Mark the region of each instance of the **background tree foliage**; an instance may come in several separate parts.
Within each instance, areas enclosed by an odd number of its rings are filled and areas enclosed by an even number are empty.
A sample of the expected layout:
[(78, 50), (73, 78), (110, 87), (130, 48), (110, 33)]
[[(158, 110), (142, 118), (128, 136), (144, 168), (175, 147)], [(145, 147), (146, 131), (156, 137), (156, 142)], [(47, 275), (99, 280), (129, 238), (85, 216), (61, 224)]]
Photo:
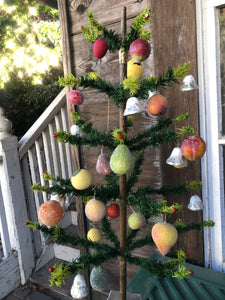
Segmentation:
[[(58, 12), (57, 10), (43, 4), (43, 1), (25, 0), (0, 0), (0, 101), (0, 105), (5, 109), (7, 117), (11, 120), (13, 124), (14, 134), (21, 137), (34, 122), (57, 95), (61, 89), (57, 83), (58, 77), (62, 75), (62, 58), (61, 41)], [(53, 5), (56, 2), (52, 1)]]

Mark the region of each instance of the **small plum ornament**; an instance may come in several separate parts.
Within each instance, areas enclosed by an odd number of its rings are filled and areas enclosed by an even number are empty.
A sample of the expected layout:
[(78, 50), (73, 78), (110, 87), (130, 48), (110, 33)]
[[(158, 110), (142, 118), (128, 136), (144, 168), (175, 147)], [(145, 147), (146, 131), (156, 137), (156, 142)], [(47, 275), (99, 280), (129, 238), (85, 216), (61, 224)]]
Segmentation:
[(71, 288), (70, 293), (72, 297), (72, 298), (77, 299), (82, 299), (86, 297), (87, 297), (88, 293), (88, 288), (85, 281), (84, 277), (80, 274), (77, 274), (74, 278), (74, 280)]
[(120, 214), (120, 207), (117, 203), (113, 203), (108, 206), (107, 207), (107, 215), (111, 218), (115, 218), (119, 216)]
[(137, 63), (139, 63), (147, 59), (149, 56), (151, 52), (151, 47), (149, 43), (146, 39), (140, 38), (131, 43), (129, 50), (130, 55), (134, 60)]
[(166, 111), (168, 106), (168, 102), (166, 98), (163, 96), (159, 94), (155, 94), (148, 100), (147, 107), (148, 112), (152, 115), (156, 116), (163, 115)]
[(110, 167), (110, 165), (109, 158), (103, 153), (103, 149), (101, 149), (101, 153), (98, 157), (96, 165), (96, 170), (98, 174), (105, 175), (109, 175), (112, 171)]
[(195, 161), (203, 156), (206, 150), (206, 146), (205, 142), (201, 137), (197, 136), (187, 136), (181, 143), (181, 150), (184, 157), (191, 161)]
[(106, 41), (102, 40), (102, 38), (101, 38), (97, 40), (96, 40), (93, 45), (93, 52), (95, 56), (95, 57), (100, 59), (100, 58), (104, 57), (107, 52), (108, 48), (108, 45)]
[(85, 207), (85, 212), (86, 216), (90, 221), (94, 222), (98, 222), (101, 220), (102, 220), (106, 213), (106, 206), (103, 202), (98, 200), (94, 198), (92, 198), (92, 199), (88, 201)]
[(67, 96), (67, 98), (68, 102), (74, 105), (79, 105), (83, 103), (83, 96), (81, 92), (77, 90), (73, 90), (69, 92)]
[(63, 209), (61, 205), (58, 201), (54, 200), (51, 200), (44, 202), (40, 207), (38, 211), (38, 217), (41, 222), (42, 223), (47, 226), (53, 226), (57, 224), (62, 219), (63, 215)]

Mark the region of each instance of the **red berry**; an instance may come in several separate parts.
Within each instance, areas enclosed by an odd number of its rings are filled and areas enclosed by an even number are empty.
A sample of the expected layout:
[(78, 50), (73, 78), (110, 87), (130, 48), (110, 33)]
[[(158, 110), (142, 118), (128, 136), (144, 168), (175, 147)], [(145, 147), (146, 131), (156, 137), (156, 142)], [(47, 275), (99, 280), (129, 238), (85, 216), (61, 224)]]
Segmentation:
[(55, 132), (53, 135), (53, 138), (57, 138), (57, 134)]
[(145, 19), (148, 19), (149, 18), (149, 14), (147, 12), (144, 16)]
[(173, 213), (176, 213), (177, 211), (177, 209), (175, 208), (173, 208)]
[(74, 109), (69, 109), (70, 112), (74, 111), (72, 110)]
[(193, 273), (193, 270), (192, 270), (187, 271), (191, 274), (189, 275), (193, 275), (194, 271)]
[(187, 255), (185, 256), (189, 256), (189, 252), (184, 253)]
[(115, 218), (119, 216), (120, 214), (120, 208), (118, 204), (114, 203), (110, 205), (107, 207), (107, 215), (112, 218)]
[(177, 217), (176, 222), (179, 222), (179, 219)]
[(121, 139), (123, 138), (122, 134), (118, 134), (118, 138)]
[(25, 225), (28, 225), (28, 221), (27, 222), (26, 220)]
[(54, 271), (53, 267), (50, 267), (49, 270), (50, 274), (51, 273)]
[(85, 29), (83, 28), (85, 27), (81, 26), (81, 30)]
[(189, 66), (191, 64), (189, 60), (187, 63)]

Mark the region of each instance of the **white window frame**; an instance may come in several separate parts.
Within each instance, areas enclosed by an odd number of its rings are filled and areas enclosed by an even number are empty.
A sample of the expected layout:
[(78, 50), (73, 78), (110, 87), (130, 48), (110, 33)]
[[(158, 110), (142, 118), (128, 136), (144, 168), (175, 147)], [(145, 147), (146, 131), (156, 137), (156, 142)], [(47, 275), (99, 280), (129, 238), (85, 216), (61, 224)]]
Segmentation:
[(218, 7), (224, 5), (225, 7), (225, 0), (196, 0), (197, 43), (198, 63), (199, 104), (200, 116), (200, 134), (206, 140), (207, 148), (206, 154), (202, 157), (202, 181), (203, 187), (202, 192), (202, 196), (204, 204), (203, 216), (204, 220), (213, 220), (216, 227), (204, 229), (204, 236), (205, 267), (224, 272), (225, 270), (225, 210), (223, 156), (223, 146), (225, 152), (225, 136), (221, 136), (222, 121), (221, 98), (220, 71), (219, 27), (219, 12)]

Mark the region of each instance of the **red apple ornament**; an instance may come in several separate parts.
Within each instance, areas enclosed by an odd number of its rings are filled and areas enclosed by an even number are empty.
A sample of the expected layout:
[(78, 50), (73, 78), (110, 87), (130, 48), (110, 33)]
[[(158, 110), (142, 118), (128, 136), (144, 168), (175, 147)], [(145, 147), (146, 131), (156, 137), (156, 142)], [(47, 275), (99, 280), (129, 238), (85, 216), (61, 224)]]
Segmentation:
[(93, 52), (95, 56), (95, 57), (100, 59), (100, 58), (104, 57), (108, 49), (108, 45), (106, 41), (102, 40), (102, 38), (101, 38), (97, 40), (96, 40), (93, 45)]
[(120, 208), (118, 204), (116, 203), (114, 203), (108, 206), (107, 207), (107, 215), (112, 218), (115, 218), (119, 216), (120, 214)]
[(197, 136), (190, 136), (186, 138), (181, 142), (181, 151), (184, 157), (191, 161), (195, 161), (203, 156), (206, 150), (206, 146), (205, 142), (201, 137)]
[(149, 99), (147, 105), (147, 109), (151, 115), (157, 116), (159, 115), (163, 115), (166, 111), (168, 106), (168, 102), (166, 98), (163, 96), (159, 94), (155, 94)]
[(148, 41), (142, 38), (136, 40), (132, 43), (131, 44), (129, 50), (129, 52), (131, 56), (137, 64), (147, 59), (149, 56), (151, 52), (151, 47)]
[(67, 96), (67, 98), (68, 102), (74, 105), (79, 105), (83, 103), (83, 96), (81, 92), (77, 90), (73, 90), (69, 92)]
[(51, 226), (55, 225), (62, 219), (63, 215), (63, 209), (59, 202), (55, 200), (51, 200), (44, 202), (40, 207), (38, 213), (38, 217), (41, 222), (45, 225), (47, 226)]

